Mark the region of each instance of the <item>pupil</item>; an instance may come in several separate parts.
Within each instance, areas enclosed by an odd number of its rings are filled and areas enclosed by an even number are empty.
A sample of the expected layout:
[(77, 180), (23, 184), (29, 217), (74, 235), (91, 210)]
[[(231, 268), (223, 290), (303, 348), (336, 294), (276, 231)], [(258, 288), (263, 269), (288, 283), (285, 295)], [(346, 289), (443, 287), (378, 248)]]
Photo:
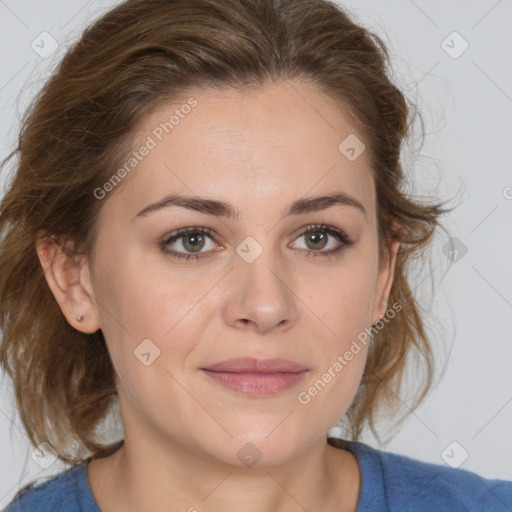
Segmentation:
[[(312, 240), (314, 245), (320, 241), (320, 242), (324, 241), (325, 243), (326, 235), (324, 234), (317, 235), (319, 234), (315, 233), (314, 233), (309, 235), (309, 240)], [(325, 244), (320, 247), (321, 248), (322, 248), (326, 245)]]
[[(184, 244), (187, 249), (187, 245), (189, 245), (192, 250), (197, 249), (201, 249), (200, 243), (203, 241), (203, 236), (194, 234), (195, 235), (188, 235), (185, 238), (186, 243)], [(190, 244), (189, 241), (193, 241)]]

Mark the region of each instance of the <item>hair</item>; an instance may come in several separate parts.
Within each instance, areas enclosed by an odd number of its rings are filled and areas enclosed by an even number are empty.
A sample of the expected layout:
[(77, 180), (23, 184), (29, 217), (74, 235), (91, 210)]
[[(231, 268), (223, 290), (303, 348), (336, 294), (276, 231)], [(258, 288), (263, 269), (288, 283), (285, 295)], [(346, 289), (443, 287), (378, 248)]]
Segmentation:
[(424, 371), (413, 409), (423, 400), (431, 387), (434, 367), (433, 350), (419, 304), (408, 283), (410, 264), (425, 254), (444, 210), (442, 203), (421, 203), (404, 193), (405, 176), (401, 158), (401, 145), (408, 136), (419, 109), (391, 82), (389, 52), (381, 39), (357, 23), (334, 2), (326, 0), (128, 0), (111, 9), (84, 30), (79, 40), (71, 45), (24, 115), (16, 147), (3, 162), (2, 167), (15, 155), (17, 162), (0, 206), (0, 324), (3, 334), (0, 363), (13, 382), (17, 408), (32, 445), (48, 442), (63, 462), (77, 464), (87, 456), (100, 457), (110, 453), (114, 445), (98, 441), (96, 430), (117, 402), (116, 376), (101, 329), (91, 335), (78, 331), (67, 322), (48, 285), (35, 248), (36, 239), (47, 236), (58, 242), (68, 256), (85, 255), (92, 257), (98, 227), (97, 220), (102, 203), (92, 192), (104, 184), (125, 160), (139, 125), (150, 111), (192, 91), (213, 88), (246, 91), (285, 80), (302, 80), (316, 85), (349, 115), (365, 141), (375, 182), (380, 258), (392, 238), (400, 242), (389, 301), (402, 305), (399, 313), (379, 330), (374, 342), (369, 345), (366, 365), (358, 391), (343, 420), (352, 439), (357, 441), (366, 425), (377, 435), (376, 422), (380, 410), (390, 413), (403, 382), (404, 373), (412, 355), (420, 356)]

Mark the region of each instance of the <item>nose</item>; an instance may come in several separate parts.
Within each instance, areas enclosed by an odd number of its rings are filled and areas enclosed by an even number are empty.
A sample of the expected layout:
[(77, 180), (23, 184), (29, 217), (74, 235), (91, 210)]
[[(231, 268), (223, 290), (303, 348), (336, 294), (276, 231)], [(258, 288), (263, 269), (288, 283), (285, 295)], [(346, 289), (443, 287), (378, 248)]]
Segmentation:
[(230, 280), (226, 287), (226, 301), (224, 305), (224, 316), (227, 323), (233, 327), (245, 331), (250, 331), (264, 334), (269, 332), (286, 330), (296, 323), (298, 315), (297, 298), (291, 273), (277, 253), (270, 249), (265, 249), (256, 260), (250, 263), (237, 255), (234, 264), (233, 270), (229, 273)]

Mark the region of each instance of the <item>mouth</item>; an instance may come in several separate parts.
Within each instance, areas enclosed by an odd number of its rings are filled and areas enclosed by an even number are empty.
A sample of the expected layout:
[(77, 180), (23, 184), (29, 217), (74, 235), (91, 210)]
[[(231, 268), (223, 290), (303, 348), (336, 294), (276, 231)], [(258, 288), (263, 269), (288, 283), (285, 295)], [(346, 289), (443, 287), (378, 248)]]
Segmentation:
[(282, 359), (271, 359), (239, 358), (224, 361), (200, 369), (207, 377), (227, 388), (240, 394), (260, 397), (276, 395), (298, 384), (308, 373), (308, 368), (295, 362)]

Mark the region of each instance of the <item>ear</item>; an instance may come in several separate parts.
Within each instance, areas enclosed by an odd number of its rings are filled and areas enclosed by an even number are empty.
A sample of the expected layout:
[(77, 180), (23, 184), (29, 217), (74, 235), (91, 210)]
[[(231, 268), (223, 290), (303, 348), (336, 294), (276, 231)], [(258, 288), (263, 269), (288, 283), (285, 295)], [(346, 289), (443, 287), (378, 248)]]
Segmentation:
[[(84, 256), (69, 256), (59, 242), (51, 237), (37, 237), (36, 244), (36, 250), (48, 284), (66, 319), (76, 329), (85, 333), (93, 333), (100, 329), (97, 312), (95, 307), (96, 302), (92, 285), (88, 259)], [(77, 320), (78, 315), (83, 315), (82, 322)]]
[(394, 273), (397, 255), (400, 244), (398, 240), (389, 238), (388, 241), (389, 249), (385, 250), (382, 260), (380, 263), (379, 268), (375, 293), (375, 298), (372, 313), (372, 325), (384, 316), (388, 307), (388, 300), (394, 278)]

